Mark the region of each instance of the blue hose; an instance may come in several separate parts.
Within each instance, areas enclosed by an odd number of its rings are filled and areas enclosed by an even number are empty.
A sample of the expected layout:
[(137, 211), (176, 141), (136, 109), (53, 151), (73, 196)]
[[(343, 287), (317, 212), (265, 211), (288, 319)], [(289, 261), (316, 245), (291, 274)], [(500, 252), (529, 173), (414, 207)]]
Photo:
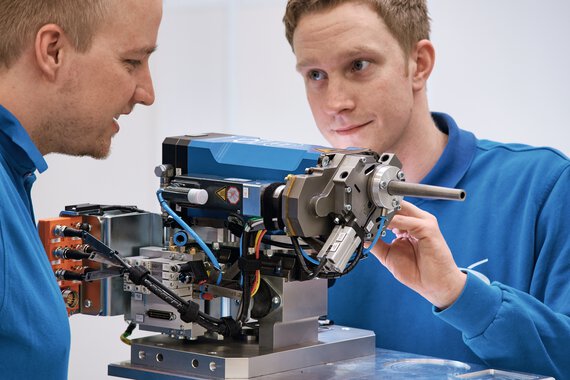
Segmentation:
[(384, 227), (385, 219), (383, 218), (381, 218), (379, 227), (378, 228), (377, 232), (372, 242), (368, 248), (364, 248), (363, 252), (368, 255), (369, 254), (370, 254), (372, 250), (378, 241), (382, 233), (383, 227)]
[(191, 227), (185, 222), (169, 207), (167, 203), (164, 199), (162, 195), (163, 190), (159, 189), (157, 192), (157, 197), (161, 206), (188, 234), (190, 234), (207, 255), (211, 262), (214, 267), (220, 272), (220, 276), (218, 277), (217, 284), (219, 284), (221, 280), (221, 269), (220, 265), (215, 256), (210, 249)]

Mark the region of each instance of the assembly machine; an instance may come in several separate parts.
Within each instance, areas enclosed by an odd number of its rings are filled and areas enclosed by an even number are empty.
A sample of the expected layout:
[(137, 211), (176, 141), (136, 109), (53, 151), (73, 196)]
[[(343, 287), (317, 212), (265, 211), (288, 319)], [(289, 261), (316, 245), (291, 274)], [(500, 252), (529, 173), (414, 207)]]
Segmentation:
[[(365, 257), (382, 236), (405, 196), (464, 200), (465, 191), (407, 183), (395, 154), (380, 154), (364, 149), (331, 149), (230, 135), (208, 134), (166, 138), (163, 144), (163, 163), (154, 169), (161, 182), (156, 195), (163, 214), (150, 213), (131, 206), (108, 206), (89, 204), (67, 206), (58, 218), (40, 220), (39, 230), (70, 314), (123, 315), (129, 326), (120, 339), (131, 346), (131, 363), (110, 365), (108, 374), (134, 378), (154, 378), (160, 374), (173, 376), (168, 378), (249, 378), (375, 354), (375, 335), (369, 331), (326, 325), (328, 280), (344, 277)], [(128, 339), (135, 326), (158, 334), (144, 338)]]

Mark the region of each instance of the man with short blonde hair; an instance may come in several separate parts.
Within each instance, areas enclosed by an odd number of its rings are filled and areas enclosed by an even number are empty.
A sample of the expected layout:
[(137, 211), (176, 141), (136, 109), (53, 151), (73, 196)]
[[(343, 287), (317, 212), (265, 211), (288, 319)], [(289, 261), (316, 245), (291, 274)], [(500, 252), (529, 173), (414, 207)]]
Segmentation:
[(427, 83), (435, 63), (435, 50), (429, 38), (429, 19), (426, 0), (289, 0), (284, 18), (287, 38), (296, 56), (298, 71), (304, 79), (308, 102), (317, 126), (325, 138), (336, 148), (365, 147), (376, 151), (397, 153), (408, 181), (463, 189), (468, 193), (467, 201), (460, 203), (410, 198), (388, 226), (393, 233), (385, 242), (379, 241), (372, 251), (378, 259), (361, 263), (348, 276), (337, 281), (329, 292), (329, 317), (338, 323), (373, 330), (376, 334), (378, 347), (482, 364), (492, 367), (570, 379), (570, 281), (570, 226), (565, 222), (570, 212), (570, 160), (557, 150), (479, 140), (472, 133), (461, 130), (450, 115), (430, 111), (427, 96)]
[(0, 0), (0, 159), (0, 186), (3, 195), (0, 201), (0, 377), (10, 379), (67, 379), (70, 334), (65, 305), (54, 275), (37, 233), (30, 194), (36, 171), (43, 172), (48, 168), (43, 156), (52, 153), (103, 158), (109, 154), (112, 137), (119, 131), (119, 117), (132, 111), (136, 104), (151, 105), (154, 101), (154, 91), (149, 69), (149, 57), (156, 47), (157, 34), (162, 15), (162, 0)]

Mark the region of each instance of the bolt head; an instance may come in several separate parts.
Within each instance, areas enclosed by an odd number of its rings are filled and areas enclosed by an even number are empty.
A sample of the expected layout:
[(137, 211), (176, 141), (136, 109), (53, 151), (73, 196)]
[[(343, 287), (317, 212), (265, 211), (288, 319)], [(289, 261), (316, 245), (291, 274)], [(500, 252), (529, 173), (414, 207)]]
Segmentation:
[(154, 172), (157, 177), (161, 177), (165, 176), (169, 177), (173, 175), (173, 167), (170, 165), (159, 165), (155, 167)]

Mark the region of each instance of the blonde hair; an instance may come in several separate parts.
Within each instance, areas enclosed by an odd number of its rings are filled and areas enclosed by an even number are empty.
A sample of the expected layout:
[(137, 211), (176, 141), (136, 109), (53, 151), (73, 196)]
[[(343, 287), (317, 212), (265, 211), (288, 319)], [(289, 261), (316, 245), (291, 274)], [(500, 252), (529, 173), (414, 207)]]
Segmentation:
[(430, 19), (428, 13), (427, 4), (426, 0), (289, 0), (287, 4), (286, 11), (283, 20), (285, 25), (286, 37), (293, 50), (293, 36), (296, 28), (301, 18), (305, 15), (314, 12), (331, 9), (342, 4), (351, 2), (367, 4), (373, 8), (384, 21), (390, 31), (399, 44), (407, 57), (416, 43), (423, 39), (429, 39), (430, 31)]
[(18, 59), (26, 47), (33, 43), (36, 34), (42, 26), (53, 23), (61, 27), (77, 50), (84, 52), (90, 48), (93, 36), (109, 11), (109, 0), (0, 0), (0, 66), (10, 67), (12, 63)]

